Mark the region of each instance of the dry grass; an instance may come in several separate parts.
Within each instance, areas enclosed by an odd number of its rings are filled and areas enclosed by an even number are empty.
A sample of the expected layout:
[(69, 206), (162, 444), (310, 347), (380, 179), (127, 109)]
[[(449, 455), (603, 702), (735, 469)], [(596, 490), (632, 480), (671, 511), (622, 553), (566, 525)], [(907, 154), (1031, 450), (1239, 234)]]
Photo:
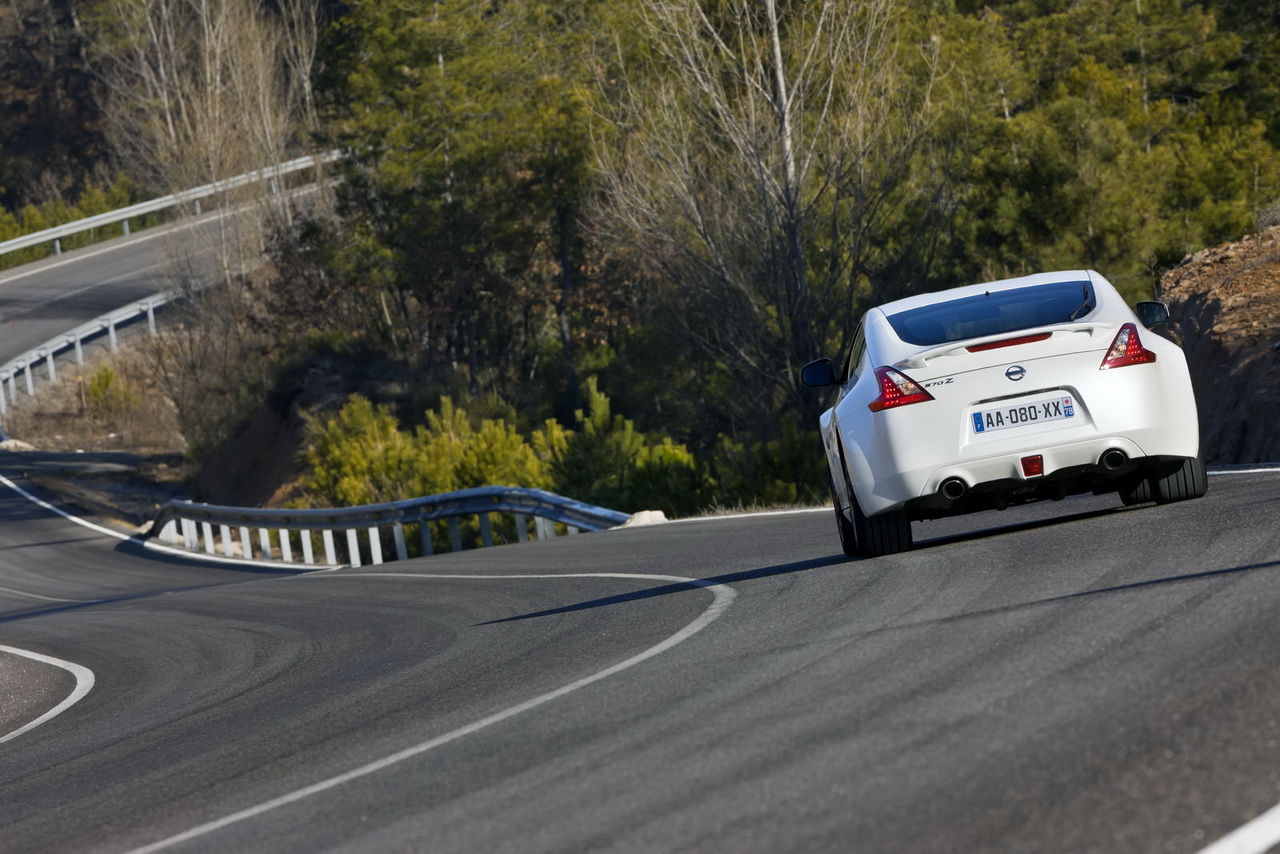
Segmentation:
[(87, 358), (84, 366), (61, 365), (56, 384), (38, 383), (36, 397), (30, 398), (21, 390), (16, 404), (11, 404), (4, 425), (7, 433), (44, 451), (129, 451), (146, 455), (185, 453), (187, 444), (178, 426), (176, 408), (155, 382), (143, 344), (115, 353), (104, 352)]

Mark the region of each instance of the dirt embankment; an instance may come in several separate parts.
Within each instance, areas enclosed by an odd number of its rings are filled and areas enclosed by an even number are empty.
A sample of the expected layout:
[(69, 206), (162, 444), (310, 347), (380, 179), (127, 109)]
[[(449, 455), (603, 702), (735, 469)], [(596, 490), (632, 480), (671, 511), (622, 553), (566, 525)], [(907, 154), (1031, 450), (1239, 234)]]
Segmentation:
[(1171, 310), (1171, 331), (1186, 350), (1197, 397), (1206, 462), (1213, 464), (1280, 462), (1280, 227), (1275, 227), (1235, 242), (1197, 252), (1165, 275), (1161, 284), (1161, 296)]

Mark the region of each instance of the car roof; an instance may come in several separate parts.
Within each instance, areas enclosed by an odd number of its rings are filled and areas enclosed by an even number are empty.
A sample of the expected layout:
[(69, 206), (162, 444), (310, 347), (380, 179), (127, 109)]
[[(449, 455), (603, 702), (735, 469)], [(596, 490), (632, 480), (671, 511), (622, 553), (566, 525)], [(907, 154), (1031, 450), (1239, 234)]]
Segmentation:
[(878, 309), (888, 315), (922, 306), (935, 304), (993, 291), (1011, 290), (1023, 287), (1053, 283), (1089, 281), (1094, 284), (1107, 281), (1095, 271), (1085, 270), (1070, 270), (1044, 273), (962, 286), (911, 296), (880, 305)]

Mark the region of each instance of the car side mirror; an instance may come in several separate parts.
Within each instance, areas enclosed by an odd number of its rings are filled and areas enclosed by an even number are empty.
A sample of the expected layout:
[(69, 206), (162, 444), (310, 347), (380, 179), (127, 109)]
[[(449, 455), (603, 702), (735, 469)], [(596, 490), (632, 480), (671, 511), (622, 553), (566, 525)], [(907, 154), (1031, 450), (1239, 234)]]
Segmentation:
[(801, 380), (804, 385), (813, 388), (822, 388), (838, 384), (833, 364), (829, 358), (823, 358), (804, 365), (801, 371)]
[(1164, 303), (1156, 301), (1140, 301), (1135, 306), (1135, 312), (1142, 323), (1146, 328), (1153, 330), (1157, 327), (1167, 323), (1170, 317), (1168, 308)]

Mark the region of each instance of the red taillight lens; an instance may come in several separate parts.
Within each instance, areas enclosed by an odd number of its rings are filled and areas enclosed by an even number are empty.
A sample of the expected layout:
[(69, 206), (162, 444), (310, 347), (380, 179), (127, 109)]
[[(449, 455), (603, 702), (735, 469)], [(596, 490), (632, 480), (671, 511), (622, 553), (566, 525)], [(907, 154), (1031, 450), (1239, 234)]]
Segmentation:
[(1135, 324), (1127, 323), (1121, 327), (1100, 367), (1101, 370), (1148, 363), (1156, 362), (1156, 354), (1142, 346)]
[(1021, 458), (1021, 465), (1024, 476), (1029, 478), (1044, 475), (1044, 470), (1043, 455), (1035, 455)]
[(879, 367), (875, 372), (881, 391), (879, 396), (869, 404), (869, 409), (874, 412), (916, 403), (934, 400), (933, 396), (926, 391), (917, 383), (898, 370), (888, 367)]

